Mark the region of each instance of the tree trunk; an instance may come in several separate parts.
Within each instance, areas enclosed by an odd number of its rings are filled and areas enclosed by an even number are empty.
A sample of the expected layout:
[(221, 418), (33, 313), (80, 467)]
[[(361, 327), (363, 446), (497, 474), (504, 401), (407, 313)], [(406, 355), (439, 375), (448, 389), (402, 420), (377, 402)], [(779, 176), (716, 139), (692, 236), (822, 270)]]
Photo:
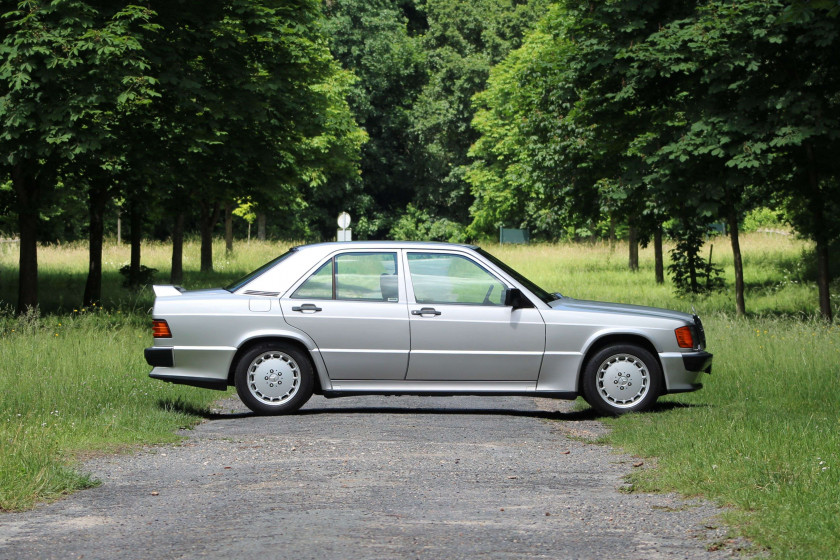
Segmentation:
[(258, 227), (258, 231), (257, 236), (259, 241), (265, 241), (266, 237), (266, 217), (264, 213), (261, 212), (257, 214)]
[(746, 314), (745, 307), (743, 265), (739, 241), (739, 229), (737, 215), (736, 211), (733, 205), (729, 204), (727, 219), (733, 255), (733, 260), (735, 275), (735, 284), (736, 316), (743, 316)]
[(200, 244), (200, 268), (201, 272), (213, 272), (212, 244), (212, 237), (213, 229), (219, 218), (221, 206), (218, 202), (210, 203), (203, 200), (200, 206), (202, 213), (200, 221), (200, 235), (201, 239)]
[(21, 314), (26, 312), (29, 308), (36, 308), (38, 304), (38, 280), (37, 239), (39, 219), (40, 187), (36, 175), (32, 173), (22, 164), (13, 166), (12, 173), (13, 188), (16, 194), (20, 241), (19, 246), (19, 275), (17, 313)]
[(130, 214), (129, 218), (130, 224), (130, 255), (129, 284), (133, 287), (138, 286), (140, 279), (141, 252), (142, 232), (142, 214), (139, 208), (139, 203), (133, 200), (130, 205)]
[(230, 255), (233, 251), (233, 230), (232, 219), (233, 203), (229, 201), (225, 204), (224, 213), (225, 234), (226, 254)]
[(116, 244), (119, 245), (121, 244), (121, 209), (118, 208), (117, 211), (116, 235)]
[(96, 186), (91, 186), (89, 192), (89, 269), (83, 297), (83, 306), (90, 306), (101, 302), (103, 241), (104, 233), (104, 211), (107, 198), (107, 190)]
[(662, 228), (661, 224), (658, 224), (654, 232), (654, 245), (655, 267), (655, 280), (657, 284), (664, 284), (664, 264), (663, 253), (662, 232)]
[(170, 283), (174, 285), (178, 285), (182, 283), (183, 279), (183, 241), (185, 214), (182, 212), (175, 217), (175, 222), (173, 227), (172, 240), (172, 257), (171, 264)]
[(628, 263), (631, 271), (638, 271), (639, 267), (639, 251), (638, 228), (632, 224), (629, 229), (629, 258)]
[(699, 293), (699, 286), (697, 276), (697, 255), (691, 250), (687, 256), (687, 260), (689, 271), (690, 287), (691, 293), (695, 294)]
[(830, 282), (829, 259), (829, 244), (827, 240), (823, 239), (817, 239), (816, 244), (817, 270), (817, 281), (819, 292), (819, 298), (820, 312), (823, 318), (828, 321), (832, 321), (832, 311), (830, 299)]
[(609, 243), (611, 252), (615, 250), (616, 242), (616, 218), (612, 213), (609, 217)]
[(816, 244), (815, 248), (817, 260), (817, 281), (820, 312), (823, 318), (828, 321), (832, 321), (832, 312), (830, 298), (829, 244), (829, 240), (826, 234), (824, 207), (819, 186), (819, 179), (817, 175), (816, 159), (810, 145), (806, 143), (806, 151), (808, 162), (808, 181), (810, 189), (810, 212), (813, 218), (813, 238)]

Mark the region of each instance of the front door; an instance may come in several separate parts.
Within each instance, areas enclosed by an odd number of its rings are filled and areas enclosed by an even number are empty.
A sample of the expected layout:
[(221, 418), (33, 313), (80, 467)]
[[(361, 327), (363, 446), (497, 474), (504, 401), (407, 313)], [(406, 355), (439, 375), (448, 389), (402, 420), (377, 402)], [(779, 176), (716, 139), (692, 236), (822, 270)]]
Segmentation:
[(398, 252), (374, 252), (354, 251), (337, 254), (325, 262), (293, 291), (290, 296), (282, 299), (281, 304), (285, 320), (291, 325), (308, 334), (315, 342), (323, 358), (331, 379), (356, 380), (401, 380), (405, 378), (409, 349), (409, 334), (408, 313), (397, 265)]
[(507, 285), (480, 264), (468, 257), (457, 253), (408, 251), (405, 258), (413, 297), (409, 296), (411, 347), (407, 379), (443, 381), (537, 381), (545, 345), (545, 324), (537, 308), (515, 309), (504, 305)]

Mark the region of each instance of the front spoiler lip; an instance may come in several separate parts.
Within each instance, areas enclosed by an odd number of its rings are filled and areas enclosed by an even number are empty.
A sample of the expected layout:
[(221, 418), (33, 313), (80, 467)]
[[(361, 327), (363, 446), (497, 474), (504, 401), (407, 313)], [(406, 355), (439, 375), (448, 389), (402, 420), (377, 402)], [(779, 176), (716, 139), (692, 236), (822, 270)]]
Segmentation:
[(703, 351), (697, 351), (699, 352), (683, 353), (682, 357), (685, 369), (692, 372), (698, 372), (702, 371), (710, 374), (713, 360), (713, 354)]

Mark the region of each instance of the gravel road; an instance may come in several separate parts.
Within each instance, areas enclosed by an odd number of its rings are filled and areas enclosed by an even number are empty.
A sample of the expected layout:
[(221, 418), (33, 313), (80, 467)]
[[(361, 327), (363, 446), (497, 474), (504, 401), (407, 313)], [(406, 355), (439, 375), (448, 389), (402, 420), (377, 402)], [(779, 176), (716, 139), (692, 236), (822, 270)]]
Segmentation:
[(708, 546), (725, 540), (725, 531), (714, 518), (721, 512), (709, 504), (668, 495), (621, 492), (625, 477), (641, 460), (583, 440), (604, 431), (587, 413), (572, 413), (567, 402), (528, 398), (430, 397), (359, 397), (331, 400), (315, 396), (295, 417), (254, 417), (235, 398), (219, 402), (214, 415), (186, 435), (183, 444), (143, 449), (135, 454), (100, 458), (85, 465), (103, 484), (25, 513), (0, 515), (0, 559), (271, 557), (275, 558), (423, 558), (714, 559), (735, 556), (737, 545)]

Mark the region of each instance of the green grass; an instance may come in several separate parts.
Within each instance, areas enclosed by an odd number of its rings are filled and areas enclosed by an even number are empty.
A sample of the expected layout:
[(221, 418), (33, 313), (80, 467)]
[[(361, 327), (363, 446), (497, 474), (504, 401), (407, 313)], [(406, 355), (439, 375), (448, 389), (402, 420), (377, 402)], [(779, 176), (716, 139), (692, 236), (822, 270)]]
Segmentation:
[(98, 452), (112, 452), (128, 446), (174, 441), (176, 428), (191, 426), (199, 420), (206, 407), (219, 393), (164, 384), (149, 378), (142, 350), (151, 343), (147, 316), (97, 310), (86, 310), (62, 316), (39, 317), (32, 315), (16, 319), (7, 314), (0, 318), (0, 343), (3, 359), (0, 363), (0, 510), (19, 510), (95, 483), (71, 467), (77, 459)]
[(645, 490), (675, 490), (687, 495), (701, 495), (734, 508), (726, 517), (741, 533), (771, 552), (773, 558), (796, 559), (835, 558), (840, 546), (840, 401), (836, 389), (840, 382), (840, 327), (819, 321), (800, 321), (767, 317), (740, 321), (719, 313), (705, 318), (709, 348), (716, 354), (713, 374), (704, 378), (705, 389), (696, 393), (664, 397), (657, 412), (627, 416), (607, 421), (612, 430), (606, 440), (640, 455), (657, 457), (658, 468), (633, 477), (636, 487)]
[[(736, 533), (745, 535), (775, 558), (816, 559), (835, 557), (840, 549), (840, 412), (840, 326), (817, 320), (817, 291), (809, 277), (808, 244), (791, 236), (752, 234), (743, 238), (748, 318), (734, 318), (732, 258), (726, 238), (713, 239), (715, 263), (724, 267), (730, 291), (705, 297), (679, 297), (669, 285), (654, 285), (652, 250), (641, 251), (639, 272), (627, 271), (627, 245), (599, 245), (484, 246), (546, 288), (583, 299), (597, 299), (690, 310), (693, 304), (705, 320), (710, 351), (715, 353), (714, 374), (705, 378), (702, 392), (663, 397), (656, 411), (606, 420), (612, 429), (606, 440), (632, 452), (656, 458), (657, 468), (634, 474), (635, 489), (675, 490), (687, 495), (700, 495), (732, 507), (726, 518)], [(135, 293), (122, 288), (118, 268), (128, 261), (128, 246), (106, 246), (103, 310), (78, 308), (87, 271), (84, 245), (42, 247), (40, 288), (45, 316), (14, 318), (7, 309), (15, 294), (16, 248), (0, 246), (0, 299), (6, 303), (0, 322), (0, 509), (16, 510), (94, 483), (72, 467), (80, 457), (147, 443), (174, 441), (176, 428), (194, 424), (219, 393), (150, 381), (141, 350), (150, 344), (148, 311), (153, 299), (149, 289)], [(197, 243), (186, 244), (184, 286), (194, 288), (223, 285), (285, 251), (289, 243), (239, 243), (233, 256), (225, 256), (222, 244), (215, 245), (216, 273), (199, 274)], [(143, 248), (144, 264), (159, 270), (157, 282), (167, 283), (169, 246), (150, 243)], [(837, 314), (840, 301), (836, 281), (832, 302)]]

